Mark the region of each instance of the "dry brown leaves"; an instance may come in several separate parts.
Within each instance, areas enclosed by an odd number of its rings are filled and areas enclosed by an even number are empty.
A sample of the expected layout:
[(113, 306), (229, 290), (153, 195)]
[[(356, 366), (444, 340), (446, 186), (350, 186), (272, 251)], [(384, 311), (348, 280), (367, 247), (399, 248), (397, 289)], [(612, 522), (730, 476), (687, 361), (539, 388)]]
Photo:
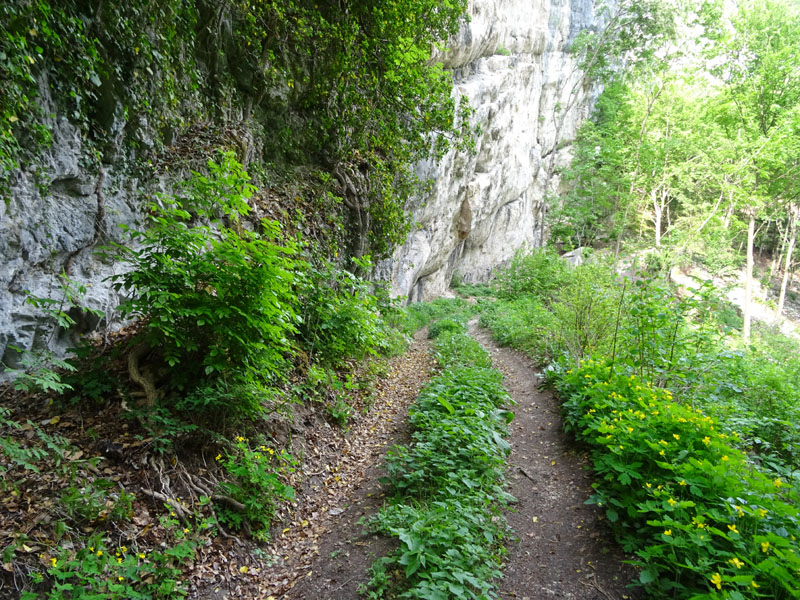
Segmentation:
[[(363, 485), (367, 469), (381, 463), (387, 450), (403, 434), (406, 412), (430, 377), (432, 363), (427, 351), (427, 341), (420, 335), (408, 353), (391, 360), (387, 377), (377, 383), (372, 409), (357, 420), (344, 436), (333, 430), (311, 437), (303, 467), (303, 473), (306, 478), (298, 504), (288, 514), (267, 553), (276, 557), (275, 564), (261, 573), (257, 597), (282, 596), (301, 578), (308, 576), (312, 559), (318, 554), (320, 536), (337, 528), (337, 518), (352, 501), (355, 490)], [(347, 537), (351, 532), (341, 532), (341, 538)]]

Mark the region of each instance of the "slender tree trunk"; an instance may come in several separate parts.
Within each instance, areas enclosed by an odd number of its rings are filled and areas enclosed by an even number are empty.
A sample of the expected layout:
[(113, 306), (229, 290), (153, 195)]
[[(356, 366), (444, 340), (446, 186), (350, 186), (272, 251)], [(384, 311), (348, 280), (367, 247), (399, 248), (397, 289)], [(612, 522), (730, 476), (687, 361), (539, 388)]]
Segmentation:
[(654, 213), (655, 239), (655, 245), (658, 249), (661, 245), (661, 235), (663, 210), (661, 205), (657, 198), (657, 194), (655, 188), (651, 192), (651, 197)]
[(779, 299), (776, 312), (776, 320), (780, 320), (785, 300), (786, 291), (788, 282), (793, 253), (796, 241), (797, 227), (797, 223), (800, 216), (800, 204), (791, 208), (790, 236), (789, 238), (783, 275)]
[[(788, 239), (790, 227), (787, 226), (786, 230), (781, 231), (780, 221), (775, 222), (781, 238), (781, 243), (778, 252), (774, 254), (773, 259), (771, 262), (769, 276), (769, 281), (771, 282), (774, 276), (779, 262), (784, 253)], [(792, 218), (790, 214), (790, 226)]]
[(750, 343), (752, 310), (752, 297), (753, 277), (754, 257), (753, 253), (755, 226), (755, 211), (751, 209), (748, 213), (747, 260), (747, 264), (745, 280), (745, 294), (743, 312), (743, 317), (744, 321), (743, 328), (743, 339), (746, 344)]
[(729, 204), (724, 216), (723, 225), (724, 229), (728, 229), (730, 224), (730, 220), (732, 216), (734, 207), (733, 196), (733, 191), (729, 191)]

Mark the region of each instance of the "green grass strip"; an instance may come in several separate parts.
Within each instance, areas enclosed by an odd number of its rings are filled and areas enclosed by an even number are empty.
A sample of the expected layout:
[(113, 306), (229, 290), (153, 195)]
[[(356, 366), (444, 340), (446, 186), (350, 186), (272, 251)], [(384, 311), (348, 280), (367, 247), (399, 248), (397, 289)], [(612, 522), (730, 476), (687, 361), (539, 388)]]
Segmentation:
[(496, 598), (493, 581), (498, 578), (509, 530), (501, 510), (512, 498), (505, 490), (504, 464), (511, 447), (505, 439), (513, 413), (501, 407), (511, 402), (499, 372), (489, 367), (490, 361), (485, 350), (463, 333), (444, 332), (437, 338), (434, 348), (439, 361), (445, 368), (421, 393), (409, 416), (413, 431), (411, 444), (390, 449), (385, 481), (390, 487), (390, 501), (369, 524), (373, 531), (396, 537), (400, 543), (397, 550), (375, 562), (371, 569), (371, 578), (364, 591), (368, 598), (397, 598), (443, 600), (456, 598), (479, 599)]

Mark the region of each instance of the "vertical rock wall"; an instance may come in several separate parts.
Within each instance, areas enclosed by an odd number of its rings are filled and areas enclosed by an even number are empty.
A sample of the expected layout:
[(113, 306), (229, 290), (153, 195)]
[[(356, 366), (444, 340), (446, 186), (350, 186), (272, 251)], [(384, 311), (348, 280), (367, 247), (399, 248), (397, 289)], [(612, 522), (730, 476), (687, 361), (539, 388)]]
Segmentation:
[[(482, 131), (474, 155), (451, 152), (436, 164), (418, 164), (419, 176), (434, 180), (433, 191), (412, 211), (416, 223), (404, 246), (377, 267), (377, 277), (391, 281), (395, 293), (414, 301), (434, 298), (447, 289), (454, 275), (466, 282), (486, 282), (496, 267), (508, 261), (517, 249), (541, 245), (541, 217), (549, 161), (554, 157), (556, 168), (566, 165), (570, 158), (570, 145), (581, 122), (587, 117), (595, 91), (581, 87), (582, 75), (573, 58), (565, 50), (569, 42), (582, 30), (594, 24), (593, 0), (473, 0), (470, 4), (471, 21), (463, 27), (454, 49), (442, 57), (446, 67), (453, 69), (457, 93), (467, 98), (476, 111), (475, 118)], [(550, 181), (550, 190), (558, 188), (557, 173)]]
[[(77, 324), (69, 333), (53, 325), (53, 319), (44, 319), (42, 310), (27, 301), (31, 296), (62, 300), (63, 273), (72, 286), (85, 286), (86, 292), (77, 302), (113, 317), (120, 298), (111, 288), (110, 276), (120, 271), (123, 266), (97, 257), (99, 247), (124, 239), (120, 225), (133, 225), (141, 215), (138, 181), (120, 166), (105, 165), (101, 170), (83, 163), (82, 138), (78, 130), (64, 118), (52, 120), (53, 144), (41, 155), (36, 171), (23, 164), (13, 180), (7, 202), (0, 202), (0, 363), (0, 373), (3, 366), (16, 367), (19, 359), (17, 348), (23, 350), (48, 348), (59, 354), (76, 343), (69, 336), (94, 329), (99, 319), (88, 312), (57, 304), (49, 307), (55, 310), (64, 309)], [(45, 106), (51, 105), (48, 90), (44, 86), (42, 90)]]
[[(378, 277), (391, 280), (395, 293), (415, 300), (432, 298), (445, 290), (456, 272), (467, 282), (485, 281), (496, 267), (509, 259), (516, 249), (541, 244), (540, 216), (549, 154), (557, 148), (556, 164), (563, 165), (569, 159), (569, 142), (588, 110), (592, 92), (575, 87), (582, 77), (565, 48), (568, 42), (593, 21), (593, 0), (471, 0), (471, 22), (463, 27), (455, 47), (439, 58), (454, 72), (458, 95), (469, 98), (482, 131), (474, 155), (450, 153), (436, 164), (418, 164), (419, 176), (436, 181), (432, 193), (412, 211), (416, 224), (404, 246), (377, 268)], [(52, 121), (53, 144), (41, 158), (38, 177), (24, 164), (13, 183), (9, 201), (0, 203), (0, 362), (13, 367), (19, 358), (13, 346), (23, 349), (48, 347), (59, 353), (74, 344), (64, 332), (44, 324), (41, 311), (25, 302), (29, 295), (51, 298), (61, 298), (59, 274), (63, 269), (72, 280), (88, 288), (82, 303), (112, 316), (119, 301), (108, 278), (123, 267), (96, 256), (97, 246), (121, 240), (120, 224), (132, 225), (142, 216), (138, 179), (119, 165), (105, 165), (101, 171), (82, 163), (82, 137), (63, 117)], [(92, 315), (74, 310), (71, 315), (85, 331), (95, 326)], [(41, 87), (45, 104), (50, 104), (45, 86)], [(123, 121), (117, 131), (121, 142)]]

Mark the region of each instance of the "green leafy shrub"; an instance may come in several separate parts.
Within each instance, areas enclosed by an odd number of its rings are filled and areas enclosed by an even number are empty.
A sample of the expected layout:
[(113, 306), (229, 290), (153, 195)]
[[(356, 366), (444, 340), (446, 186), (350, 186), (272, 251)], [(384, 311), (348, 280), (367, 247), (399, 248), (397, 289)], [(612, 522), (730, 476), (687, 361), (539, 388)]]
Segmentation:
[(266, 443), (252, 446), (246, 438), (237, 435), (232, 449), (219, 454), (217, 458), (231, 479), (219, 484), (221, 492), (231, 498), (233, 502), (220, 501), (217, 511), (220, 521), (237, 529), (244, 529), (250, 532), (255, 538), (263, 541), (269, 538), (269, 529), (279, 502), (296, 499), (294, 489), (284, 482), (286, 475), (294, 471), (297, 461), (284, 450), (276, 450)]
[(246, 230), (238, 220), (248, 212), (246, 200), (253, 194), (248, 175), (229, 153), (222, 153), (219, 162), (209, 161), (209, 176), (197, 174), (184, 187), (182, 196), (162, 197), (160, 205), (152, 204), (151, 226), (143, 231), (128, 231), (136, 247), (116, 246), (116, 253), (132, 265), (131, 271), (113, 277), (115, 289), (131, 293), (119, 308), (123, 316), (141, 318), (146, 326), (133, 342), (159, 354), (171, 368), (168, 389), (189, 391), (182, 404), (183, 409), (210, 409), (226, 401), (233, 414), (251, 415), (258, 410), (255, 395), (266, 396), (265, 386), (282, 375), (292, 350), (291, 336), (296, 330), (294, 283), (298, 248), (291, 240), (280, 244), (281, 232), (277, 222), (261, 221), (261, 232)]
[(495, 487), (503, 478), (502, 471), (505, 457), (510, 449), (509, 444), (496, 432), (504, 427), (510, 414), (499, 407), (510, 399), (502, 385), (502, 377), (496, 370), (476, 367), (458, 367), (448, 369), (425, 388), (409, 414), (409, 421), (414, 429), (412, 446), (395, 448), (389, 454), (387, 461), (388, 480), (397, 492), (419, 497), (435, 496), (442, 488), (465, 485), (471, 489), (498, 492)]
[[(253, 193), (247, 175), (231, 154), (222, 154), (219, 163), (209, 161), (209, 177), (196, 174), (183, 197), (161, 197), (161, 205), (152, 204), (152, 222), (145, 231), (129, 231), (136, 248), (117, 246), (118, 255), (132, 264), (132, 270), (114, 277), (114, 287), (132, 294), (120, 307), (123, 316), (143, 319), (146, 327), (136, 340), (163, 354), (166, 364), (181, 367), (170, 375), (185, 386), (212, 376), (238, 372), (252, 384), (273, 380), (281, 374), (291, 350), (290, 336), (296, 331), (293, 284), (295, 276), (297, 245), (289, 240), (280, 245), (281, 232), (278, 222), (261, 221), (261, 232), (249, 231), (237, 223), (247, 212), (246, 200)], [(216, 217), (225, 214), (232, 225), (226, 225)], [(198, 224), (198, 219), (210, 219), (214, 226)]]
[(494, 339), (502, 345), (525, 351), (537, 365), (547, 365), (565, 352), (564, 344), (552, 334), (555, 328), (554, 316), (537, 297), (523, 296), (512, 300), (500, 300), (490, 304), (481, 311), (480, 325), (489, 329)]
[(600, 264), (584, 264), (574, 269), (570, 277), (558, 291), (550, 307), (553, 317), (554, 333), (559, 344), (564, 347), (569, 358), (575, 361), (596, 352), (610, 351), (612, 347), (619, 302), (619, 288), (615, 284), (615, 277), (612, 270)]
[[(186, 597), (186, 585), (182, 570), (183, 565), (193, 558), (200, 543), (197, 537), (211, 527), (211, 521), (199, 519), (194, 528), (186, 527), (174, 518), (161, 516), (160, 525), (168, 532), (168, 539), (162, 548), (149, 551), (110, 545), (101, 533), (92, 534), (81, 548), (76, 548), (70, 543), (57, 546), (50, 559), (46, 573), (52, 585), (44, 597), (48, 600), (70, 600), (102, 598), (143, 598), (157, 600), (175, 600)], [(28, 591), (22, 593), (21, 600), (33, 600), (40, 598), (39, 594)], [(44, 581), (44, 576), (40, 573), (36, 573), (33, 580)]]
[(471, 308), (466, 301), (461, 298), (438, 298), (430, 302), (422, 302), (409, 305), (406, 309), (407, 315), (404, 329), (408, 333), (412, 333), (433, 322), (446, 317), (471, 310)]
[(381, 354), (388, 357), (401, 355), (410, 345), (412, 331), (409, 330), (409, 313), (403, 305), (400, 297), (393, 298), (390, 294), (390, 289), (388, 285), (379, 282), (374, 288), (373, 292), (380, 318), (378, 327), (379, 331), (377, 347)]
[(455, 281), (451, 283), (451, 285), (454, 291), (460, 296), (464, 298), (474, 297), (477, 298), (484, 298), (494, 296), (495, 291), (491, 285), (487, 283), (479, 284), (469, 284)]
[[(386, 480), (393, 494), (391, 501), (369, 524), (372, 529), (398, 538), (401, 546), (389, 555), (376, 561), (371, 568), (371, 579), (365, 591), (369, 598), (468, 598), (479, 599), (495, 597), (493, 579), (498, 578), (508, 529), (500, 510), (512, 498), (504, 489), (504, 463), (510, 448), (504, 437), (513, 414), (501, 407), (510, 400), (502, 384), (502, 375), (493, 369), (477, 366), (457, 366), (470, 363), (469, 355), (475, 353), (474, 348), (462, 342), (468, 337), (461, 333), (444, 333), (435, 339), (437, 345), (449, 338), (460, 339), (447, 369), (423, 390), (411, 411), (409, 420), (414, 429), (411, 445), (392, 448), (388, 454)], [(457, 358), (458, 349), (466, 349), (465, 356)]]
[(67, 517), (77, 525), (84, 526), (107, 519), (114, 521), (131, 517), (133, 513), (132, 507), (135, 496), (126, 492), (114, 482), (103, 478), (97, 478), (92, 480), (86, 479), (76, 482), (72, 482), (62, 492), (60, 498), (61, 506)]
[(466, 333), (466, 324), (463, 322), (454, 318), (450, 318), (446, 317), (434, 322), (429, 326), (428, 333), (429, 339), (435, 339), (442, 333)]
[[(501, 561), (505, 552), (502, 543), (508, 536), (507, 527), (495, 508), (483, 500), (470, 496), (463, 499), (452, 497), (433, 501), (423, 508), (405, 504), (393, 505), (383, 510), (373, 524), (373, 530), (391, 534), (400, 540), (401, 548), (392, 555), (378, 559), (371, 567), (371, 580), (366, 596), (372, 599), (391, 597), (410, 599), (423, 598), (471, 598), (478, 599), (495, 597), (493, 580), (501, 576)], [(398, 590), (404, 590), (393, 596), (386, 596)]]
[[(38, 425), (28, 420), (24, 425), (9, 418), (10, 412), (7, 408), (0, 406), (0, 426), (9, 429), (13, 432), (27, 429), (32, 431), (36, 440), (35, 444), (28, 446), (21, 442), (23, 436), (0, 437), (0, 450), (9, 460), (11, 465), (36, 473), (40, 473), (46, 463), (49, 469), (58, 469), (61, 475), (69, 476), (69, 466), (74, 465), (77, 461), (67, 459), (68, 453), (75, 450), (67, 438), (57, 434), (48, 434)], [(4, 478), (0, 481), (0, 488), (5, 488), (6, 485), (13, 486), (14, 482)], [(0, 469), (6, 470), (5, 465), (0, 465)]]
[(751, 465), (746, 454), (736, 447), (739, 436), (736, 432), (728, 433), (714, 420), (697, 409), (674, 402), (670, 391), (648, 385), (637, 377), (609, 370), (608, 362), (587, 362), (578, 369), (561, 373), (555, 384), (563, 399), (566, 425), (588, 447), (597, 477), (595, 501), (604, 507), (618, 537), (626, 548), (636, 552), (642, 571), (640, 581), (654, 598), (800, 598), (800, 589), (796, 584), (800, 570), (800, 513), (793, 499), (799, 490), (784, 479), (767, 477)]
[(337, 396), (334, 401), (326, 405), (326, 411), (330, 419), (335, 423), (342, 427), (346, 427), (353, 414), (353, 408), (342, 398)]
[[(198, 385), (174, 401), (174, 412), (178, 415), (182, 415), (185, 420), (193, 421), (199, 426), (211, 426), (223, 432), (228, 424), (234, 424), (246, 419), (254, 419), (261, 411), (264, 394), (260, 393), (260, 389), (238, 373), (234, 372), (225, 377), (201, 381)], [(168, 423), (163, 423), (161, 428), (169, 428)], [(175, 434), (181, 433), (175, 430)]]
[(517, 252), (509, 265), (498, 272), (493, 284), (498, 297), (502, 299), (511, 299), (524, 295), (533, 295), (541, 298), (545, 303), (569, 278), (569, 266), (550, 248), (539, 248), (527, 254), (521, 251)]
[[(333, 366), (339, 365), (348, 358), (362, 358), (375, 353), (382, 339), (379, 318), (377, 299), (372, 293), (372, 284), (349, 272), (326, 263), (320, 266), (309, 266), (300, 283), (298, 303), (302, 307), (299, 328), (299, 337), (312, 358)], [(359, 262), (365, 267), (369, 266), (368, 258)]]
[(435, 341), (433, 347), (435, 357), (440, 366), (446, 369), (458, 366), (476, 366), (486, 368), (492, 367), (491, 358), (484, 348), (465, 333), (447, 332), (438, 336)]

